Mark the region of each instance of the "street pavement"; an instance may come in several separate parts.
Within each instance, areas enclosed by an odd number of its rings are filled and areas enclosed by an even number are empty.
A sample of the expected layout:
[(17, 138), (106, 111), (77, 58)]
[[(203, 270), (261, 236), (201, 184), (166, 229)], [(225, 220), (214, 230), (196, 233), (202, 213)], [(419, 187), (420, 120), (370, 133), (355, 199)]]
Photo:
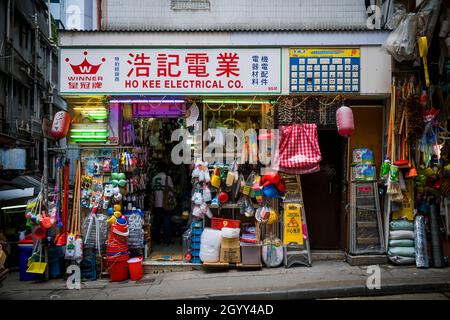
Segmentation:
[[(315, 299), (393, 295), (413, 293), (437, 293), (450, 291), (450, 268), (436, 269), (418, 269), (413, 266), (380, 265), (380, 289), (370, 289), (366, 286), (369, 275), (365, 266), (351, 266), (342, 261), (318, 261), (313, 263), (313, 267), (272, 268), (253, 271), (230, 270), (221, 272), (213, 272), (202, 270), (153, 274), (147, 274), (139, 282), (129, 281), (113, 283), (104, 278), (96, 281), (84, 281), (80, 290), (68, 290), (64, 280), (58, 279), (42, 282), (22, 282), (18, 280), (18, 273), (11, 273), (0, 289), (0, 299), (29, 299), (33, 300), (66, 299), (99, 300), (134, 299), (239, 299)], [(368, 281), (373, 284), (377, 282)]]
[(411, 293), (395, 295), (372, 296), (368, 297), (366, 296), (341, 298), (325, 299), (326, 300), (391, 300), (389, 301), (396, 300), (450, 300), (450, 292), (438, 292), (434, 293)]

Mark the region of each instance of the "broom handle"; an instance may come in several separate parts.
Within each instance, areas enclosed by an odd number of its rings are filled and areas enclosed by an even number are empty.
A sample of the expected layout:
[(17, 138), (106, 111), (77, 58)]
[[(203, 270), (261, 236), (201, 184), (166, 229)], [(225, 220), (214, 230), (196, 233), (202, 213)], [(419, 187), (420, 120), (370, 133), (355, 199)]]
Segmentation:
[(66, 159), (66, 161), (64, 171), (64, 194), (63, 201), (64, 199), (63, 210), (63, 220), (62, 224), (64, 225), (62, 227), (64, 234), (67, 230), (67, 220), (68, 208), (69, 200), (68, 202), (69, 176), (69, 165), (67, 161)]
[(78, 189), (78, 174), (79, 164), (79, 160), (77, 160), (76, 165), (76, 174), (74, 186), (73, 199), (72, 213), (71, 220), (70, 229), (70, 233), (73, 234), (74, 232), (75, 215), (77, 203)]
[(76, 204), (75, 217), (74, 227), (73, 234), (76, 235), (78, 227), (78, 220), (79, 202), (78, 200), (80, 195), (81, 190), (80, 185), (81, 181), (80, 180), (80, 169), (81, 171), (80, 160), (78, 164), (77, 177), (77, 182), (78, 180), (77, 189), (77, 196), (75, 200)]
[(395, 162), (394, 156), (395, 154), (395, 136), (393, 133), (394, 120), (395, 110), (395, 99), (396, 93), (395, 84), (394, 81), (392, 85), (391, 102), (391, 115), (392, 119), (391, 126), (392, 126), (391, 131), (391, 163)]
[(390, 110), (389, 123), (388, 142), (387, 144), (386, 159), (390, 154), (391, 162), (393, 162), (392, 159), (392, 153), (391, 156), (390, 153), (391, 153), (392, 143), (393, 120), (393, 101), (395, 98), (395, 86), (393, 83), (391, 86), (391, 103)]
[(81, 165), (81, 161), (80, 163), (80, 167), (79, 176), (80, 180), (79, 186), (80, 190), (78, 198), (78, 207), (77, 224), (77, 235), (80, 235), (81, 231), (81, 190), (80, 186), (81, 182), (81, 172), (82, 170)]

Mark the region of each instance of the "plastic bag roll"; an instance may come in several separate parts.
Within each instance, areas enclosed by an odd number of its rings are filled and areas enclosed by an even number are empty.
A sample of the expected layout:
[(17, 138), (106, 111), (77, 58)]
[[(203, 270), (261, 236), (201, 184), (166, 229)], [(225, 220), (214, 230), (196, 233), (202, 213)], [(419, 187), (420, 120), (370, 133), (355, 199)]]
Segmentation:
[(414, 226), (415, 242), (416, 264), (416, 268), (429, 268), (429, 262), (427, 250), (427, 243), (424, 216), (419, 215), (415, 217)]
[(430, 204), (430, 216), (431, 238), (431, 245), (432, 251), (433, 267), (440, 268), (444, 267), (441, 243), (440, 242), (440, 237), (439, 220), (437, 208), (435, 204)]

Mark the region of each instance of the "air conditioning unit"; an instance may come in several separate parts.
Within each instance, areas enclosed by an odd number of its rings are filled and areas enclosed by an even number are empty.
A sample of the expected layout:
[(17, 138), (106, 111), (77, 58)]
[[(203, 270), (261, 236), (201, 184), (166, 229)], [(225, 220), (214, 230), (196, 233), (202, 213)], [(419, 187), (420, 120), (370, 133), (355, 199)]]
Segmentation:
[(49, 95), (46, 100), (47, 101), (45, 102), (50, 104), (54, 102), (54, 98), (53, 95)]

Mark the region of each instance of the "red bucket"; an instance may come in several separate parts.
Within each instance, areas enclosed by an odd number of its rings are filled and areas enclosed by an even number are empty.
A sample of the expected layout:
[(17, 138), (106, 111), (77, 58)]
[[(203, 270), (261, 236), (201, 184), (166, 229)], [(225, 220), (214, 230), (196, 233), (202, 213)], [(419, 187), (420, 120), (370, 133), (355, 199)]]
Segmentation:
[(130, 275), (130, 279), (133, 281), (137, 281), (141, 279), (143, 276), (142, 257), (136, 257), (128, 260), (127, 262), (129, 266)]
[(127, 260), (112, 258), (114, 259), (110, 259), (108, 256), (108, 268), (110, 276), (110, 281), (114, 282), (118, 282), (128, 280), (129, 276), (129, 269), (128, 265)]
[(119, 252), (128, 251), (128, 246), (126, 245), (124, 246), (107, 246), (107, 248), (106, 252), (110, 253), (115, 252)]

